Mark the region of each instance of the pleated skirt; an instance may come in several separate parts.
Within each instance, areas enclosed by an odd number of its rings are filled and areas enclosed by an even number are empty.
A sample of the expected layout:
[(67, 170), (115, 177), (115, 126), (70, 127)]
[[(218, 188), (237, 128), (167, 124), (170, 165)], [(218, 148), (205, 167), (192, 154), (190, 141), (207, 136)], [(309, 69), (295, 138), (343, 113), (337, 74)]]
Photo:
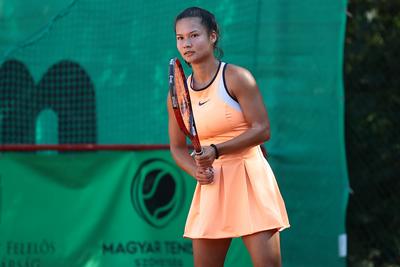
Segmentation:
[(290, 226), (284, 202), (274, 175), (259, 146), (245, 150), (241, 153), (230, 155), (223, 155), (219, 159), (214, 161), (213, 167), (215, 172), (214, 177), (214, 181), (212, 184), (202, 185), (197, 184), (195, 190), (185, 226), (184, 237), (193, 239), (200, 238), (214, 239), (221, 238), (237, 237), (247, 235), (266, 230), (276, 229), (280, 231)]

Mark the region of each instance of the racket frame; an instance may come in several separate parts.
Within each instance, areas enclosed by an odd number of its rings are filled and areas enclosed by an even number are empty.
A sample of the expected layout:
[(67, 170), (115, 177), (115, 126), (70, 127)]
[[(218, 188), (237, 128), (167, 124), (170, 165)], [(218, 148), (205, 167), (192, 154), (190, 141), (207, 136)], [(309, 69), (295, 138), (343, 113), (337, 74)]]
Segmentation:
[[(196, 154), (200, 156), (203, 152), (198, 136), (193, 112), (190, 98), (189, 91), (186, 81), (186, 77), (184, 73), (183, 68), (178, 58), (175, 57), (170, 60), (169, 67), (169, 88), (172, 106), (176, 120), (181, 130), (190, 140), (194, 148)], [(175, 66), (178, 70), (178, 75), (181, 75), (183, 83), (183, 87), (186, 93), (189, 112), (190, 114), (190, 125), (191, 129), (187, 129), (183, 120), (182, 114), (181, 113), (176, 91), (176, 84), (175, 77), (176, 75), (175, 70), (176, 72)]]

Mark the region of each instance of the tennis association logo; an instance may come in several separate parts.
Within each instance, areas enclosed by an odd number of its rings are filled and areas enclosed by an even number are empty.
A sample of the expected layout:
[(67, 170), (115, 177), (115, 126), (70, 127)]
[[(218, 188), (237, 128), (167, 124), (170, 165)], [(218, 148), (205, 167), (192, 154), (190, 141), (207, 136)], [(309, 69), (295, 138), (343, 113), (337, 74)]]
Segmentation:
[(177, 167), (166, 161), (159, 159), (146, 160), (141, 164), (133, 178), (131, 185), (131, 201), (134, 208), (141, 218), (154, 227), (159, 228), (165, 227), (181, 210), (182, 205), (184, 202), (184, 180)]

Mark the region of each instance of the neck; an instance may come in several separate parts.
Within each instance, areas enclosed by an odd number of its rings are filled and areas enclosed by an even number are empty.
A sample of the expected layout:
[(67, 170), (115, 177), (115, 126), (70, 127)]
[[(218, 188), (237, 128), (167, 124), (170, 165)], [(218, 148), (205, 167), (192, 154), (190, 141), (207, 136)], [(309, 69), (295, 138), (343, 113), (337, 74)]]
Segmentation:
[(195, 83), (194, 84), (195, 87), (200, 87), (209, 83), (216, 73), (219, 65), (219, 61), (213, 57), (205, 62), (203, 62), (199, 64), (192, 64), (192, 68), (193, 72), (192, 79), (193, 79)]

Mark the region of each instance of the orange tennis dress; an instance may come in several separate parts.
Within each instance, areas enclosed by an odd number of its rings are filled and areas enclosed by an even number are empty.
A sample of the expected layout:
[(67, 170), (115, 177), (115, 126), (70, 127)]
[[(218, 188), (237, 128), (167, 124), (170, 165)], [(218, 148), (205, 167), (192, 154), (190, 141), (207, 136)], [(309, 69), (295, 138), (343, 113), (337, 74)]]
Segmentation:
[[(273, 173), (259, 146), (255, 146), (244, 150), (239, 153), (222, 155), (213, 162), (214, 173), (214, 183), (206, 185), (197, 184), (185, 226), (184, 237), (191, 238), (220, 238), (237, 237), (271, 229), (283, 229), (289, 227), (288, 218), (283, 200)], [(191, 75), (187, 79), (197, 129), (200, 141), (203, 146), (224, 142), (237, 136), (246, 131), (248, 127), (238, 102), (231, 97), (226, 88), (224, 74), (227, 64), (222, 61), (214, 78), (208, 86), (199, 90), (194, 90), (191, 86)]]

